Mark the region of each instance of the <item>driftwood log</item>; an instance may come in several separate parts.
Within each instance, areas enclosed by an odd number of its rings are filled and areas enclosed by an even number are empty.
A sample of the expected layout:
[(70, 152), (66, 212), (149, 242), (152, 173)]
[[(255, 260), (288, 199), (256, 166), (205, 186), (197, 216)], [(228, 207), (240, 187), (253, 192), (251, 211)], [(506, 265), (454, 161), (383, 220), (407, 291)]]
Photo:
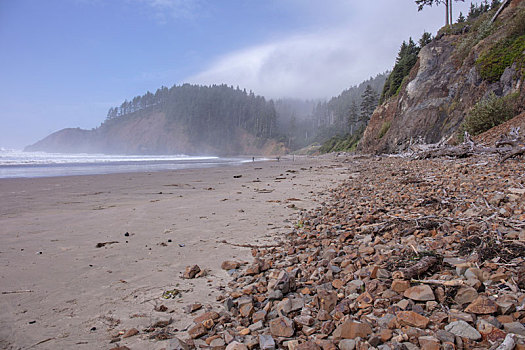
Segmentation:
[(447, 157), (458, 158), (464, 158), (479, 154), (499, 154), (501, 157), (500, 163), (509, 159), (524, 155), (525, 153), (525, 145), (522, 138), (519, 133), (519, 127), (512, 129), (509, 135), (500, 137), (500, 140), (495, 143), (495, 147), (487, 147), (475, 144), (468, 132), (465, 132), (464, 141), (462, 144), (455, 146), (446, 145), (445, 143), (441, 142), (435, 145), (426, 145), (426, 149), (414, 152), (411, 158), (418, 159), (423, 159)]
[(415, 264), (410, 267), (398, 270), (399, 271), (394, 272), (393, 277), (395, 279), (411, 279), (425, 272), (438, 262), (437, 258), (433, 256), (425, 256), (419, 261)]

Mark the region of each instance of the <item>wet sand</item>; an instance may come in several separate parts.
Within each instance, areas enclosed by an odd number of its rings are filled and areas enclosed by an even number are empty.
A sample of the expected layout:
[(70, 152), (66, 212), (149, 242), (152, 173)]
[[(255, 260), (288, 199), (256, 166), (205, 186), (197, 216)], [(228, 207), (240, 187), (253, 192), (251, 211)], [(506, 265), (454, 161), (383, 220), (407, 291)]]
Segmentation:
[[(227, 286), (230, 276), (219, 267), (224, 260), (251, 261), (250, 249), (227, 244), (274, 244), (292, 229), (295, 213), (318, 205), (328, 190), (348, 176), (351, 171), (333, 157), (319, 158), (297, 158), (290, 160), (248, 163), (237, 167), (184, 170), (163, 172), (0, 180), (0, 349), (109, 349), (112, 335), (132, 328), (143, 329), (156, 321), (172, 318), (178, 329), (184, 330), (192, 321), (182, 308), (194, 302), (213, 305), (221, 287)], [(155, 342), (136, 335), (119, 343), (133, 349), (166, 347), (165, 342)], [(181, 278), (185, 267), (194, 264), (210, 271), (206, 277), (188, 280)], [(180, 289), (180, 297), (167, 300), (162, 298), (163, 291)], [(167, 312), (154, 311), (161, 305), (166, 305)], [(97, 248), (97, 243), (115, 242)]]

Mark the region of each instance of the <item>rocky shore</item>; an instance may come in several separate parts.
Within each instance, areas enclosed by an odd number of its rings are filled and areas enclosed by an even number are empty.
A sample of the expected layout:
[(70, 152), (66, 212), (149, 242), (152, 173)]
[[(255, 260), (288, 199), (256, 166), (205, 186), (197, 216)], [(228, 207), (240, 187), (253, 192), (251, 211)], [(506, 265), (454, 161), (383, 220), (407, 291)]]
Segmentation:
[[(321, 349), (525, 349), (525, 166), (521, 159), (500, 163), (496, 157), (473, 157), (466, 159), (407, 160), (402, 158), (356, 156), (337, 160), (349, 170), (347, 179), (332, 191), (316, 209), (301, 212), (281, 245), (245, 246), (252, 251), (253, 261), (249, 263), (233, 259), (221, 265), (231, 276), (231, 281), (219, 288), (223, 291), (217, 298), (221, 306), (195, 303), (186, 306), (187, 318), (192, 321), (186, 329), (173, 329), (168, 314), (166, 324), (133, 331), (138, 336), (159, 340), (157, 348), (174, 349), (203, 348), (236, 350), (281, 348), (292, 350)], [(122, 330), (113, 340), (118, 343), (121, 339)]]

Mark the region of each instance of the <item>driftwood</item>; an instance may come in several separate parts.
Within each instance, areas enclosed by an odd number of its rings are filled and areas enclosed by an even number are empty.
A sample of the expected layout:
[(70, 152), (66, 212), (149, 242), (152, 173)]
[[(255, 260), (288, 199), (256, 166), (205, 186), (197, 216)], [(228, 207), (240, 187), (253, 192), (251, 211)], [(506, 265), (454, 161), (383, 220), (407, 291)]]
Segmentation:
[(500, 163), (512, 158), (525, 155), (525, 145), (519, 133), (519, 127), (517, 128), (513, 128), (508, 136), (503, 136), (495, 143), (495, 147), (488, 147), (477, 145), (472, 139), (468, 132), (465, 132), (464, 141), (462, 144), (455, 146), (449, 146), (442, 142), (434, 145), (426, 145), (426, 149), (413, 153), (411, 158), (420, 159), (439, 158), (443, 157), (464, 158), (479, 154), (499, 154), (501, 157)]
[(1, 295), (10, 294), (27, 293), (30, 293), (34, 291), (32, 290), (15, 290), (11, 291), (2, 291)]
[(273, 248), (281, 246), (281, 244), (269, 245), (261, 245), (243, 244), (237, 244), (228, 242), (225, 240), (221, 240), (223, 241), (217, 241), (217, 243), (221, 243), (237, 247), (252, 248), (260, 249), (269, 248)]
[(457, 280), (418, 280), (412, 279), (411, 282), (416, 283), (429, 284), (445, 286), (450, 287), (462, 286), (465, 285), (465, 281), (456, 279)]
[(433, 256), (425, 256), (418, 262), (412, 266), (407, 268), (401, 269), (398, 271), (394, 272), (393, 277), (395, 279), (411, 279), (425, 272), (438, 262), (437, 258)]

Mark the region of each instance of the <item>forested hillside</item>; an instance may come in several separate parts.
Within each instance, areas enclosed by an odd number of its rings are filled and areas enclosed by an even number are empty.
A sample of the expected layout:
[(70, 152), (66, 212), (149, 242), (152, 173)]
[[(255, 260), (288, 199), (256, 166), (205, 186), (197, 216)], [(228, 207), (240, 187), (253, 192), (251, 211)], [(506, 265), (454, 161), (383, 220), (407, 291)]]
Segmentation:
[(216, 86), (202, 86), (186, 84), (181, 86), (165, 87), (159, 88), (154, 94), (149, 92), (130, 101), (125, 101), (119, 106), (110, 108), (106, 119), (97, 129), (79, 132), (74, 129), (65, 129), (53, 134), (26, 149), (58, 152), (85, 152), (154, 154), (165, 153), (205, 154), (256, 154), (269, 151), (278, 153), (283, 151), (272, 138), (276, 135), (276, 121), (277, 117), (273, 102), (249, 92), (224, 85)]

